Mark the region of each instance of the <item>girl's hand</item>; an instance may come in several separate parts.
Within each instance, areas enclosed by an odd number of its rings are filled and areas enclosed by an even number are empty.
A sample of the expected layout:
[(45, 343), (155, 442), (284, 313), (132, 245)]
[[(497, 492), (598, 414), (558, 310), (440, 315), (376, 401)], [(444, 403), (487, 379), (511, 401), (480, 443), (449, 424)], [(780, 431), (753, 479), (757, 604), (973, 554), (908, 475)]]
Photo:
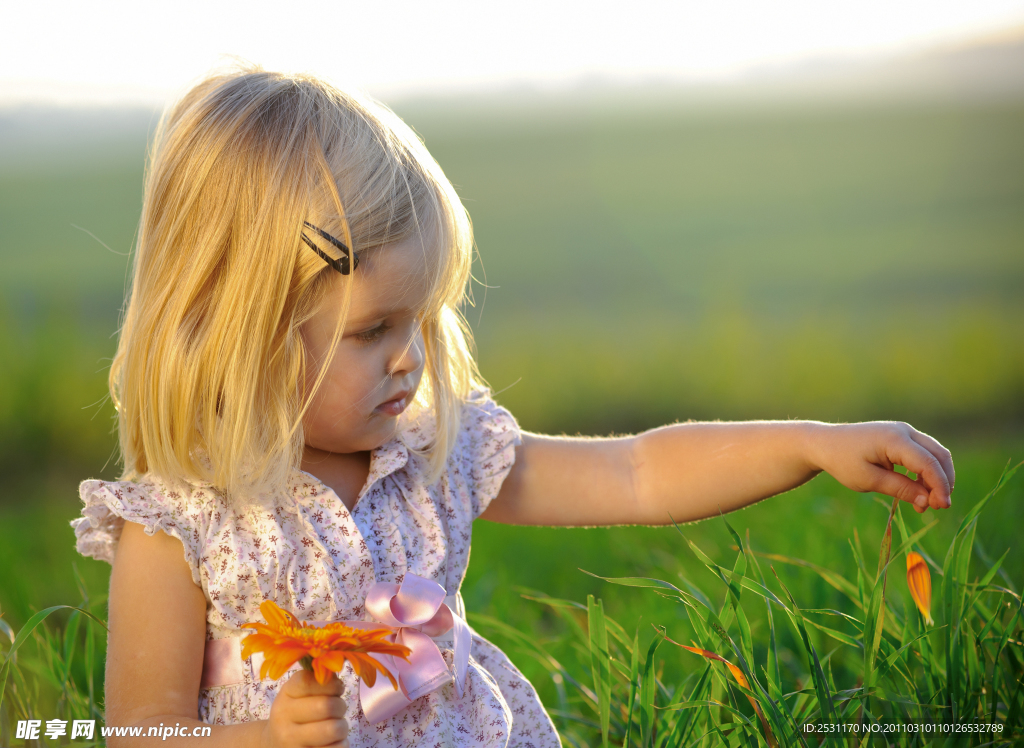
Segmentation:
[(318, 684), (312, 672), (303, 669), (292, 676), (284, 685), (273, 702), (264, 734), (263, 748), (300, 748), (313, 747), (348, 748), (348, 727), (345, 718), (346, 702), (340, 698), (344, 693), (344, 684), (333, 673), (324, 685)]
[[(907, 424), (898, 422), (870, 422), (825, 426), (815, 431), (808, 452), (814, 468), (826, 471), (846, 486), (856, 491), (882, 493), (913, 504), (919, 514), (928, 508), (941, 509), (950, 508), (955, 476), (951, 453), (933, 438), (916, 430)], [(915, 481), (892, 470), (895, 465), (901, 465), (918, 476)]]

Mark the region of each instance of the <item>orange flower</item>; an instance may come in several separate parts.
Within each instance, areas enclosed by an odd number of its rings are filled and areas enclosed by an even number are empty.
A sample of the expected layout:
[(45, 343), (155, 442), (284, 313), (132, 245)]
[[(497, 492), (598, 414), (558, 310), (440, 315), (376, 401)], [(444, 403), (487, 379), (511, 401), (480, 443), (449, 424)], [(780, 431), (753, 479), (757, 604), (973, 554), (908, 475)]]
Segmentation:
[(243, 641), (242, 658), (246, 659), (256, 652), (263, 652), (265, 656), (259, 677), (278, 679), (297, 662), (301, 661), (304, 668), (312, 671), (320, 684), (325, 683), (330, 672), (339, 672), (347, 661), (351, 662), (358, 676), (369, 686), (374, 686), (378, 670), (388, 678), (397, 691), (398, 685), (392, 674), (368, 653), (392, 655), (408, 660), (410, 648), (386, 640), (392, 632), (387, 628), (357, 629), (336, 622), (317, 627), (301, 621), (269, 599), (259, 606), (266, 623), (247, 623), (241, 627), (255, 629), (255, 633), (249, 634)]
[(907, 583), (914, 601), (924, 617), (926, 624), (933, 625), (933, 620), (930, 613), (931, 595), (931, 584), (930, 573), (926, 563), (919, 553), (911, 552), (907, 554)]

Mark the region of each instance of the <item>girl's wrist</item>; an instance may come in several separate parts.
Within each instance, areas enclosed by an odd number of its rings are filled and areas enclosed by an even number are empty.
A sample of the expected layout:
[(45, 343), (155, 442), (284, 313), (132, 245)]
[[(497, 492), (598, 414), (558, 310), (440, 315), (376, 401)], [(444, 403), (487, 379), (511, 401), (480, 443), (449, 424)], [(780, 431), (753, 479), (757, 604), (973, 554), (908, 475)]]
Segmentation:
[(824, 458), (825, 446), (831, 437), (831, 433), (835, 425), (817, 421), (801, 421), (800, 426), (797, 451), (805, 468), (812, 476), (824, 471)]
[(275, 742), (271, 733), (269, 720), (261, 720), (260, 723), (262, 727), (260, 734), (259, 748), (275, 748)]

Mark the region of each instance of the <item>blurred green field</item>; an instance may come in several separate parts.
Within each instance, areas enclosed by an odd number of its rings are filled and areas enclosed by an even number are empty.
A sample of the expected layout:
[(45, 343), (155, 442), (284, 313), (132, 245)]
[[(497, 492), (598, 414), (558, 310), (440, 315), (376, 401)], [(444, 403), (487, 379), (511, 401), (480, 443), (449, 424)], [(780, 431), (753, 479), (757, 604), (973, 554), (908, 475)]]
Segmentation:
[(673, 418), (887, 418), (913, 420), (930, 428), (984, 422), (1021, 422), (1024, 389), (1024, 176), (1024, 108), (958, 109), (905, 109), (754, 110), (743, 112), (662, 111), (646, 119), (581, 113), (488, 137), (466, 124), (462, 138), (421, 128), (447, 172), (462, 189), (475, 221), (489, 288), (474, 313), (484, 371), (528, 429), (596, 431), (643, 429)]
[[(1018, 431), (1024, 416), (1024, 159), (1024, 104), (856, 106), (706, 110), (666, 105), (628, 115), (596, 105), (400, 108), (456, 184), (474, 218), (480, 254), (469, 318), (476, 331), (482, 370), (524, 427), (538, 432), (603, 433), (642, 430), (679, 418), (901, 419), (942, 435), (971, 431)], [(122, 115), (105, 128), (100, 113), (64, 121), (9, 113), (0, 118), (0, 299), (0, 345), (15, 351), (0, 371), (0, 468), (17, 474), (56, 462), (93, 475), (111, 454), (110, 408), (88, 408), (104, 398), (104, 364), (110, 355), (140, 203), (146, 135), (154, 114)]]
[[(604, 105), (462, 105), (399, 107), (457, 186), (473, 217), (481, 258), (468, 317), (476, 332), (482, 371), (524, 428), (543, 433), (627, 433), (690, 418), (901, 419), (926, 430), (954, 449), (958, 500), (923, 546), (945, 549), (963, 511), (991, 487), (1008, 459), (1024, 456), (1024, 103), (691, 110), (679, 103), (624, 114)], [(149, 113), (52, 117), (0, 112), (0, 314), (0, 463), (0, 610), (17, 626), (36, 608), (78, 600), (71, 564), (76, 562), (93, 594), (105, 589), (107, 567), (75, 556), (69, 520), (77, 514), (77, 480), (117, 475), (106, 376), (138, 213)], [(509, 528), (478, 522), (465, 592), (468, 607), (542, 636), (555, 625), (549, 612), (519, 596), (519, 587), (584, 602), (587, 593), (603, 596), (608, 614), (631, 626), (640, 613), (683, 643), (692, 636), (676, 607), (639, 591), (609, 586), (577, 571), (578, 566), (605, 576), (683, 573), (696, 580), (705, 574), (672, 528), (585, 529)], [(758, 550), (797, 555), (855, 575), (849, 541), (856, 527), (866, 549), (877, 548), (886, 511), (822, 476), (806, 486), (737, 514), (734, 524)], [(1024, 568), (1024, 552), (1016, 542), (1023, 495), (1019, 478), (987, 509), (978, 536), (981, 552), (994, 559), (1010, 548), (1004, 567), (1018, 581)], [(803, 606), (837, 607), (836, 592), (812, 575), (789, 568), (779, 571)], [(731, 542), (720, 522), (708, 521), (687, 530), (692, 540), (721, 561)], [(497, 636), (551, 704), (554, 687), (541, 668)]]

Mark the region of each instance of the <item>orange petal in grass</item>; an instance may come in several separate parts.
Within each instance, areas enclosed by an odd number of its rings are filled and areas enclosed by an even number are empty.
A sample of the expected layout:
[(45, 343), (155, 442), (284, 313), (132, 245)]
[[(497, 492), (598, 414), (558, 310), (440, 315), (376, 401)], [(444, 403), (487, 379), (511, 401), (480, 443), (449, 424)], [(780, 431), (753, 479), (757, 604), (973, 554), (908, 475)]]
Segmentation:
[(724, 663), (738, 683), (749, 690), (749, 684), (744, 675), (741, 669), (731, 663), (715, 653), (703, 649), (680, 644), (681, 647), (706, 658)]
[(933, 620), (930, 613), (931, 597), (931, 582), (930, 573), (926, 563), (920, 554), (910, 551), (907, 555), (907, 581), (913, 600), (924, 617), (926, 624), (933, 625)]
[[(739, 685), (751, 691), (748, 681), (740, 668), (713, 652), (699, 648), (680, 644), (667, 637), (667, 641), (703, 657), (725, 664)], [(760, 706), (754, 698), (747, 696), (748, 700), (754, 709), (762, 726), (767, 743), (772, 748), (776, 748), (778, 743), (766, 719)]]
[(242, 626), (256, 630), (243, 640), (242, 658), (246, 659), (256, 653), (263, 653), (265, 658), (261, 670), (261, 678), (278, 679), (300, 660), (305, 668), (312, 671), (320, 684), (325, 683), (331, 672), (340, 672), (346, 661), (351, 662), (358, 675), (370, 686), (374, 684), (378, 670), (387, 676), (394, 688), (398, 687), (397, 681), (389, 671), (372, 657), (370, 653), (391, 655), (408, 660), (410, 649), (391, 641), (393, 635), (391, 629), (355, 629), (339, 623), (328, 624), (322, 627), (312, 626), (268, 600), (261, 604), (260, 609), (267, 623), (247, 623)]

